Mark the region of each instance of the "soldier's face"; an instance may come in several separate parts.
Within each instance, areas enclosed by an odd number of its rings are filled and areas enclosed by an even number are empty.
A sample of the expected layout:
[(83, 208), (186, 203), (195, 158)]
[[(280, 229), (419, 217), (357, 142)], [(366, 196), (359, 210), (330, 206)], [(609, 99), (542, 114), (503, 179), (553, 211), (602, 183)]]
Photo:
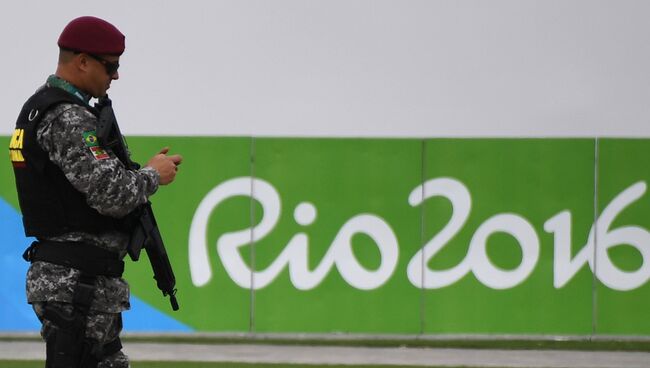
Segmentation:
[(100, 97), (105, 96), (107, 91), (110, 87), (111, 81), (119, 79), (119, 73), (117, 70), (116, 66), (119, 66), (119, 56), (101, 55), (90, 55), (89, 60), (89, 69), (88, 92), (94, 97)]

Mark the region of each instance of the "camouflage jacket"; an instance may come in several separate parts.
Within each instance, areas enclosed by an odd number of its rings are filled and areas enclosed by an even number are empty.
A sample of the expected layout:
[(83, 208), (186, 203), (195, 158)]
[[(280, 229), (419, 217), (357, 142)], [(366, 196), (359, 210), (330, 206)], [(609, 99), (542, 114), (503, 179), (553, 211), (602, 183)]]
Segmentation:
[[(37, 130), (37, 142), (48, 154), (51, 161), (61, 168), (66, 177), (75, 188), (85, 195), (87, 203), (101, 214), (117, 218), (121, 218), (143, 203), (157, 190), (159, 183), (159, 176), (155, 169), (146, 167), (137, 171), (128, 171), (111, 150), (107, 149), (99, 156), (96, 151), (91, 151), (84, 138), (88, 133), (96, 131), (97, 119), (88, 109), (74, 104), (64, 103), (58, 105), (47, 112)], [(34, 262), (27, 273), (27, 297), (29, 303), (46, 301), (71, 302), (75, 285), (79, 275), (78, 270), (45, 262)], [(117, 313), (130, 308), (128, 283), (124, 279), (99, 276), (94, 300), (91, 309), (108, 313)], [(119, 253), (124, 258), (130, 234), (118, 231), (109, 231), (104, 233), (69, 233), (46, 239), (56, 241), (78, 241), (93, 245)], [(61, 79), (51, 76), (48, 80), (48, 85), (64, 88), (88, 102), (89, 98)]]

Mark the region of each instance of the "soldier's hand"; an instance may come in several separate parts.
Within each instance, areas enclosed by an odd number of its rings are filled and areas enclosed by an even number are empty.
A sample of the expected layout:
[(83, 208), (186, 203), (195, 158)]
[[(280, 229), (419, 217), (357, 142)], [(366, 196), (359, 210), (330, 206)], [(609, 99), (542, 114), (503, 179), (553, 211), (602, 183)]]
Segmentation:
[(182, 161), (182, 156), (177, 154), (175, 155), (166, 155), (169, 151), (169, 147), (165, 147), (157, 154), (151, 158), (147, 164), (148, 167), (152, 167), (159, 173), (160, 177), (160, 185), (166, 185), (172, 182), (175, 178), (178, 168)]

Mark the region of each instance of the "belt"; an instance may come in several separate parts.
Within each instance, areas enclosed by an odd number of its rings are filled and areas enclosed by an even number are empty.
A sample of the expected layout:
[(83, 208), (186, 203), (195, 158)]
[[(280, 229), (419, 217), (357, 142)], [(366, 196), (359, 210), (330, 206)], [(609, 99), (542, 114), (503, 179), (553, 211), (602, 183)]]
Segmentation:
[(30, 262), (43, 261), (76, 269), (90, 276), (98, 276), (121, 277), (124, 270), (124, 263), (120, 258), (118, 254), (86, 243), (72, 242), (35, 241), (27, 248), (23, 254), (25, 260)]

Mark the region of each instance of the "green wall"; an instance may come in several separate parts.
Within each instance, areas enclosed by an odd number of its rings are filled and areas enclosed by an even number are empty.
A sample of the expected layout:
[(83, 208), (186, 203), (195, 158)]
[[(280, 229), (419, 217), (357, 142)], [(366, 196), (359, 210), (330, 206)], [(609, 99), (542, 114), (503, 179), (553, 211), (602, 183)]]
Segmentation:
[[(645, 191), (650, 175), (650, 139), (359, 139), (170, 137), (131, 137), (128, 142), (136, 160), (144, 161), (166, 144), (185, 157), (175, 184), (161, 189), (151, 200), (176, 273), (180, 311), (174, 314), (152, 283), (149, 265), (128, 263), (126, 275), (135, 295), (198, 331), (402, 333), (537, 334), (611, 334), (650, 335), (650, 320), (645, 316), (650, 298), (650, 202)], [(0, 196), (16, 207), (13, 179), (8, 161), (0, 167)], [(592, 231), (595, 218), (601, 217), (598, 228)]]

